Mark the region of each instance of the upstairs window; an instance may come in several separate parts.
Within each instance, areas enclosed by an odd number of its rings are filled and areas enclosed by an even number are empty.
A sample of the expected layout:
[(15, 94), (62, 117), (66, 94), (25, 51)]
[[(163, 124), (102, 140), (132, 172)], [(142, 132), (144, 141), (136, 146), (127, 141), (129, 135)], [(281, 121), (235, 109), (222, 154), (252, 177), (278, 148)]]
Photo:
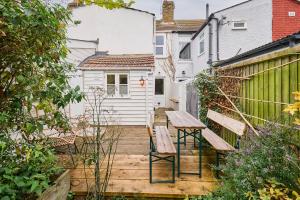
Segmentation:
[(179, 57), (181, 60), (190, 60), (191, 58), (191, 47), (190, 43), (186, 42), (180, 42), (179, 45), (180, 49), (179, 47), (180, 50)]
[(164, 56), (166, 52), (165, 51), (165, 36), (163, 35), (157, 35), (156, 38), (156, 44), (155, 42), (156, 47), (155, 52), (156, 50), (156, 55), (159, 56)]
[(247, 23), (244, 21), (234, 21), (232, 24), (232, 29), (235, 30), (246, 30), (247, 28)]
[(106, 87), (107, 95), (110, 97), (126, 97), (129, 95), (128, 74), (120, 73), (110, 73), (106, 75)]
[(205, 50), (205, 41), (204, 34), (203, 32), (200, 36), (199, 45), (199, 55), (200, 55), (204, 54)]

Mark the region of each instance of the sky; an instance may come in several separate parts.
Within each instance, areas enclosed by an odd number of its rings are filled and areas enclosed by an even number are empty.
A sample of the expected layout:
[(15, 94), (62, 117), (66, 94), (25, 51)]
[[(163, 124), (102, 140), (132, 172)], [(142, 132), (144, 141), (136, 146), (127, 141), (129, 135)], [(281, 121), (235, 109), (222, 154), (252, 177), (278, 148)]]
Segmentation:
[[(175, 4), (175, 19), (190, 19), (205, 18), (206, 14), (206, 4), (209, 3), (210, 7), (210, 12), (213, 12), (233, 5), (242, 2), (246, 0), (174, 0)], [(154, 13), (157, 17), (159, 20), (161, 17), (161, 11), (162, 11), (161, 7), (163, 0), (135, 0), (135, 5), (134, 3), (133, 7), (136, 8)]]
[[(209, 3), (210, 5), (210, 12), (213, 12), (233, 5), (247, 0), (174, 0), (175, 4), (175, 19), (194, 19), (205, 18), (206, 14), (205, 15), (206, 9), (206, 4)], [(162, 9), (161, 10), (163, 0), (133, 0), (135, 1), (135, 3), (132, 7), (143, 10), (148, 11), (155, 14), (157, 17), (157, 19), (161, 19), (161, 15)], [(73, 0), (49, 0), (47, 1), (55, 2), (59, 2), (63, 4), (65, 4)]]

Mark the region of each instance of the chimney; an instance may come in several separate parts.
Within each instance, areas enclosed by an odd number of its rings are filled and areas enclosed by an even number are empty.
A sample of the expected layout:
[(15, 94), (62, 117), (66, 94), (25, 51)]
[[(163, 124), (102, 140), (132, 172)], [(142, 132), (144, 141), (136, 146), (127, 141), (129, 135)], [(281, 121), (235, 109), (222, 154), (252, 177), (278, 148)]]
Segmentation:
[(162, 6), (163, 14), (162, 12), (163, 17), (163, 19), (162, 17), (163, 22), (168, 23), (174, 23), (174, 13), (175, 5), (173, 1), (174, 0), (164, 0), (163, 3), (163, 8)]
[(67, 7), (68, 9), (72, 9), (83, 5), (81, 1), (79, 0), (73, 0), (72, 2), (68, 3)]

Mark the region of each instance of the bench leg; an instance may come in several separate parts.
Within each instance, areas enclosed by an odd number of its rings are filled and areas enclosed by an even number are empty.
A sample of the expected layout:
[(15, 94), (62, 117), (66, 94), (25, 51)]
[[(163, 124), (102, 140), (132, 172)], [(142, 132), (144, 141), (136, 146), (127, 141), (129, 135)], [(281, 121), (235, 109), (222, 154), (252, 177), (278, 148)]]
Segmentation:
[[(150, 173), (149, 171), (150, 177), (150, 184), (155, 183), (175, 183), (175, 161), (176, 157), (175, 155), (173, 156), (161, 157), (158, 155), (152, 155), (152, 152), (150, 152), (149, 155), (149, 165)], [(153, 171), (152, 173), (153, 167), (153, 163), (158, 161), (162, 161), (163, 160), (171, 163), (172, 171), (172, 179), (166, 180), (153, 180)]]
[(184, 146), (186, 146), (186, 129), (184, 129)]
[(151, 185), (153, 181), (152, 178), (152, 155), (150, 151), (149, 154), (149, 166), (150, 172), (149, 170), (150, 178), (150, 183)]
[(178, 129), (177, 132), (177, 148), (178, 146), (177, 151), (177, 168), (178, 174), (177, 174), (179, 178), (180, 176), (180, 129)]
[(219, 170), (220, 160), (220, 156), (219, 152), (216, 152), (216, 165), (217, 169), (216, 172), (216, 176), (219, 180), (220, 177), (219, 176)]
[(173, 156), (172, 169), (172, 180), (174, 184), (175, 182), (175, 156)]
[(203, 131), (199, 130), (199, 137), (198, 141), (199, 151), (199, 176), (201, 179), (202, 175), (202, 132)]

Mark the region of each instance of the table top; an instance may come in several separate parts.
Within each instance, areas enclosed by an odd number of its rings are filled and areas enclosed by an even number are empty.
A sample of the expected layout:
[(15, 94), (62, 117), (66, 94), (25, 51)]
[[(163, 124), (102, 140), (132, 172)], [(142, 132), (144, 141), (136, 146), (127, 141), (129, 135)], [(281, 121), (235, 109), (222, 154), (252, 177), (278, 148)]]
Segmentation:
[(199, 120), (195, 118), (195, 117), (188, 113), (183, 111), (166, 111), (166, 114), (171, 123), (174, 127), (178, 129), (179, 128), (204, 129), (206, 128), (206, 125)]

